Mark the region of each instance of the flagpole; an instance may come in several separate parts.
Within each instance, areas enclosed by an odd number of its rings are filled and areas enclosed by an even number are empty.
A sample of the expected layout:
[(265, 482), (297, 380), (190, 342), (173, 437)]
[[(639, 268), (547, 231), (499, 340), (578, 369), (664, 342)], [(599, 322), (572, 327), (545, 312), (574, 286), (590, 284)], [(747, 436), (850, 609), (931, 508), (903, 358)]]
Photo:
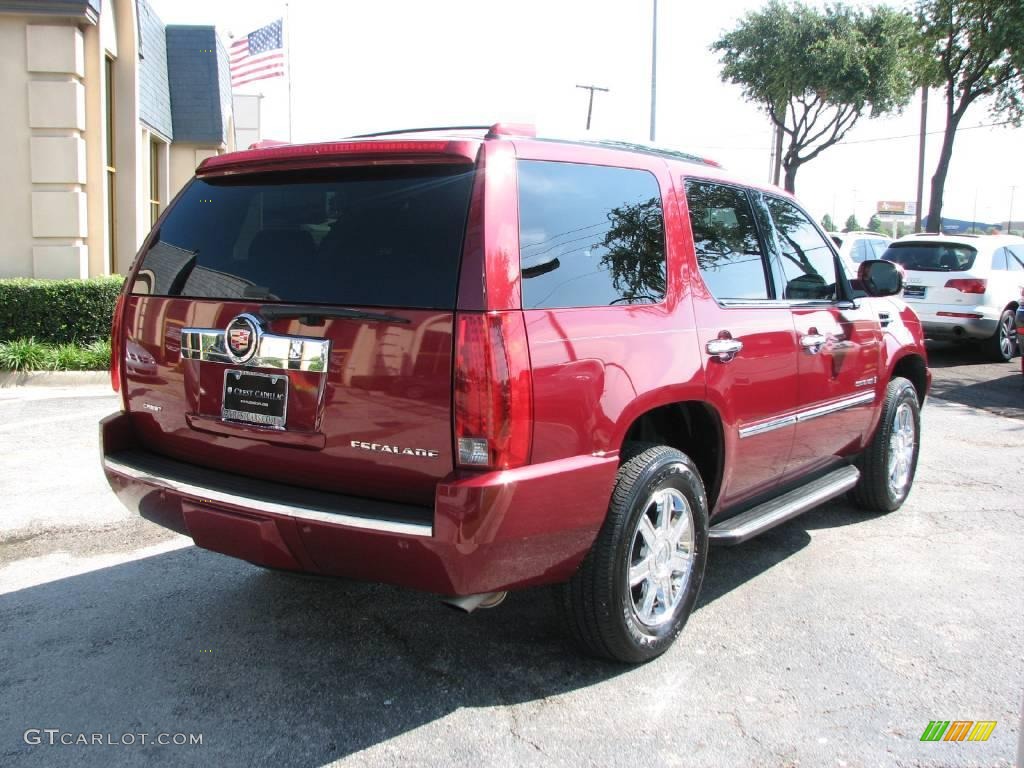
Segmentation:
[(293, 140), (292, 131), (292, 114), (293, 110), (292, 91), (292, 62), (290, 48), (290, 14), (289, 3), (285, 1), (286, 17), (285, 23), (286, 29), (286, 34), (288, 81), (288, 140), (291, 144)]

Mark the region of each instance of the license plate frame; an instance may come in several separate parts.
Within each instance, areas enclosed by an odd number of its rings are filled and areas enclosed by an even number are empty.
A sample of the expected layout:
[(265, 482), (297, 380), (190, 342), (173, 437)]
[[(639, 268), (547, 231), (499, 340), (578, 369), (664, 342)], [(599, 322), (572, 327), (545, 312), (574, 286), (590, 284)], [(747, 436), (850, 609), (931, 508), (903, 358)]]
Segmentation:
[(904, 288), (904, 298), (923, 299), (927, 293), (927, 287), (920, 285), (906, 285)]
[(286, 373), (273, 374), (235, 369), (225, 369), (221, 403), (221, 420), (280, 431), (286, 431), (289, 379)]

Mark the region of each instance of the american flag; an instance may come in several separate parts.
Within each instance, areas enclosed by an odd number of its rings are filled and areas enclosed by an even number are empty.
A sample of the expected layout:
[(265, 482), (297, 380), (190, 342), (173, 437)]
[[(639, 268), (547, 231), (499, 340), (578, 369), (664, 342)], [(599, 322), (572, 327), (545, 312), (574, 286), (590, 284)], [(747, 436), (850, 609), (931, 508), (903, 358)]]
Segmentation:
[(233, 88), (263, 79), (284, 76), (284, 63), (285, 59), (283, 47), (282, 19), (278, 19), (233, 42), (230, 47), (230, 71)]

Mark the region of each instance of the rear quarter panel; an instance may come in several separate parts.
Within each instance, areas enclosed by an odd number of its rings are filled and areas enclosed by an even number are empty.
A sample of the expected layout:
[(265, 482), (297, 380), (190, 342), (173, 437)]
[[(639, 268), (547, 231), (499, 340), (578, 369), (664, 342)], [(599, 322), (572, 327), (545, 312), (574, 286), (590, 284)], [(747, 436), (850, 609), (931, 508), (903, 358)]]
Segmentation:
[(583, 163), (640, 169), (654, 174), (660, 187), (664, 212), (667, 256), (667, 297), (661, 304), (524, 310), (533, 374), (535, 416), (532, 461), (550, 461), (575, 455), (617, 453), (631, 423), (644, 412), (670, 402), (705, 399), (705, 386), (689, 291), (689, 259), (684, 257), (688, 238), (679, 218), (676, 191), (665, 163), (659, 158), (574, 145), (527, 142), (517, 145), (517, 159)]

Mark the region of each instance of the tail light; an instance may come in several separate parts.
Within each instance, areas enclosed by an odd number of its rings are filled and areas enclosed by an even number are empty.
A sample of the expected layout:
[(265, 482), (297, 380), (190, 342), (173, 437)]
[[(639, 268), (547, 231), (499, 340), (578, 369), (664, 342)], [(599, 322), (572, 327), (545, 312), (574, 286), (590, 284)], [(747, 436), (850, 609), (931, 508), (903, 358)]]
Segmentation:
[(456, 320), (456, 355), (454, 409), (457, 461), (460, 466), (482, 469), (506, 469), (528, 464), (532, 437), (532, 381), (524, 318), (520, 311), (481, 313), (458, 313)]
[(125, 292), (118, 295), (113, 312), (111, 332), (111, 352), (110, 373), (112, 390), (119, 393), (121, 389), (121, 369), (124, 356), (123, 327), (122, 317), (125, 300)]
[(945, 287), (957, 290), (967, 294), (985, 294), (987, 282), (985, 279), (951, 279), (946, 282)]

